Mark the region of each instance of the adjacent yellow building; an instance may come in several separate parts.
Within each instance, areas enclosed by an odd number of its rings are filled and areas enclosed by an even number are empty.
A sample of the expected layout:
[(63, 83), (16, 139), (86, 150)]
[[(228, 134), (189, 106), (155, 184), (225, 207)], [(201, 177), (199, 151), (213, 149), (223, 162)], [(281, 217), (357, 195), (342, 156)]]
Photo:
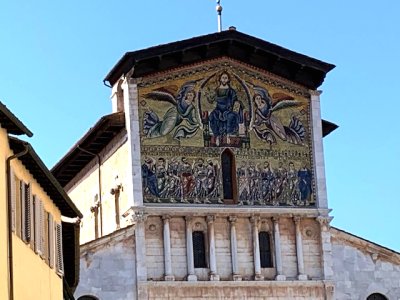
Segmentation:
[[(73, 222), (83, 216), (78, 210), (36, 153), (30, 144), (17, 138), (12, 135), (26, 135), (31, 138), (32, 134), (25, 126), (5, 105), (0, 102), (0, 172), (2, 181), (0, 185), (0, 242), (2, 246), (0, 252), (0, 299), (15, 300), (21, 300), (72, 299), (70, 288), (74, 288), (77, 284), (79, 273), (78, 255), (79, 225)], [(62, 221), (69, 220), (67, 223)]]

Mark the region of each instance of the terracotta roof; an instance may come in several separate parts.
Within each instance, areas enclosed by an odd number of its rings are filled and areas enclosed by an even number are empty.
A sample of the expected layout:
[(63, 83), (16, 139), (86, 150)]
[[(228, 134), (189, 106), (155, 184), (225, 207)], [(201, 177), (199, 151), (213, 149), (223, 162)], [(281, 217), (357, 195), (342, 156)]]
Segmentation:
[(32, 137), (33, 133), (12, 113), (1, 101), (0, 104), (0, 125), (7, 130), (8, 133), (16, 135), (27, 135), (28, 137)]
[(188, 39), (126, 53), (105, 77), (104, 81), (114, 85), (119, 79), (121, 75), (126, 74), (134, 67), (134, 71), (131, 77), (138, 77), (180, 66), (191, 64), (204, 60), (226, 56), (268, 71), (311, 89), (317, 89), (322, 83), (327, 73), (336, 66), (295, 52), (263, 40), (240, 32), (235, 30), (227, 30), (221, 32), (195, 37)]

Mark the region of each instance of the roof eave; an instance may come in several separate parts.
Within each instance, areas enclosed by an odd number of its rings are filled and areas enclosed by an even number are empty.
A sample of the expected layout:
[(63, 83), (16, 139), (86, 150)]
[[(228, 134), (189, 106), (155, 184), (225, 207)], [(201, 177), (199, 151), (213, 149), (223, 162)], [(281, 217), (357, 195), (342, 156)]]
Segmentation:
[(6, 129), (7, 129), (9, 133), (18, 135), (22, 135), (24, 134), (28, 136), (28, 137), (32, 137), (33, 133), (16, 117), (0, 100), (0, 112), (7, 118), (10, 123), (14, 125), (13, 127), (5, 128)]
[[(57, 180), (51, 173), (29, 143), (10, 136), (8, 141), (18, 143), (27, 147), (28, 151), (27, 155), (31, 156), (30, 157), (43, 174), (50, 182), (50, 183), (56, 190), (61, 199), (63, 200), (69, 209), (70, 210), (66, 210), (61, 207), (60, 204), (54, 203), (59, 207), (61, 214), (70, 217), (77, 217), (82, 218), (83, 216), (82, 214), (72, 201), (58, 182)], [(45, 186), (41, 186), (46, 192), (49, 187)], [(24, 166), (32, 173), (28, 166)]]

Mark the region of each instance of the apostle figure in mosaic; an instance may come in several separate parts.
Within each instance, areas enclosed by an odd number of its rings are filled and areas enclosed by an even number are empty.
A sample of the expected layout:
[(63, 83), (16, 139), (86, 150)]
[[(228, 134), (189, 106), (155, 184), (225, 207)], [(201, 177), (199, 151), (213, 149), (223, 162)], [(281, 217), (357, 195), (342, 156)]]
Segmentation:
[[(214, 136), (218, 139), (223, 136), (230, 135), (235, 135), (239, 133), (239, 124), (243, 124), (243, 109), (244, 107), (242, 103), (238, 98), (235, 89), (231, 87), (230, 80), (230, 75), (225, 71), (219, 75), (219, 84), (215, 91), (214, 97), (207, 100), (211, 103), (216, 103), (214, 110), (210, 114), (209, 118), (210, 126)], [(237, 109), (234, 109), (236, 104)]]
[(167, 185), (167, 177), (166, 160), (162, 157), (161, 157), (157, 159), (156, 169), (157, 185), (160, 197), (163, 198), (165, 197)]
[(147, 138), (152, 138), (161, 137), (173, 132), (173, 138), (177, 139), (194, 137), (200, 127), (200, 123), (197, 117), (197, 113), (195, 106), (196, 93), (194, 89), (196, 82), (190, 81), (183, 84), (175, 97), (173, 91), (173, 87), (166, 87), (160, 88), (149, 93), (144, 96), (145, 98), (155, 100), (171, 103), (173, 106), (166, 111), (162, 119), (151, 109), (145, 112), (143, 116), (143, 132)]
[(262, 197), (266, 203), (266, 204), (270, 204), (272, 199), (272, 193), (274, 178), (274, 173), (269, 163), (270, 162), (265, 161), (263, 166), (260, 173), (261, 173), (262, 187)]
[(181, 202), (186, 203), (188, 203), (188, 198), (192, 196), (194, 191), (195, 185), (195, 180), (193, 174), (192, 167), (188, 161), (186, 157), (182, 157), (181, 160), (180, 169), (182, 188), (182, 197)]
[(298, 183), (298, 185), (300, 193), (300, 200), (302, 205), (307, 205), (309, 204), (311, 200), (312, 186), (312, 176), (311, 172), (307, 167), (305, 164), (298, 172), (299, 185)]
[(250, 184), (247, 169), (246, 162), (242, 162), (240, 166), (237, 168), (238, 188), (239, 201), (239, 205), (242, 205), (246, 203), (248, 204), (248, 200), (250, 196)]
[(154, 197), (155, 197), (155, 201), (160, 202), (159, 198), (160, 196), (157, 183), (157, 179), (156, 172), (154, 164), (154, 160), (151, 158), (146, 158), (144, 163), (141, 168), (142, 172), (142, 176), (144, 192), (145, 194), (148, 193)]
[[(207, 167), (202, 158), (199, 158), (195, 164), (193, 169), (193, 173), (195, 181), (195, 198), (194, 203), (201, 203), (200, 199), (206, 199), (206, 197), (208, 193), (207, 186)], [(207, 202), (209, 202), (208, 199)]]
[[(217, 165), (214, 164), (212, 160), (209, 159), (207, 162), (207, 195), (205, 201), (207, 203), (209, 203), (209, 199), (216, 198), (219, 196), (218, 191), (219, 184), (218, 183), (218, 170)], [(218, 200), (219, 203), (223, 203), (222, 200)]]

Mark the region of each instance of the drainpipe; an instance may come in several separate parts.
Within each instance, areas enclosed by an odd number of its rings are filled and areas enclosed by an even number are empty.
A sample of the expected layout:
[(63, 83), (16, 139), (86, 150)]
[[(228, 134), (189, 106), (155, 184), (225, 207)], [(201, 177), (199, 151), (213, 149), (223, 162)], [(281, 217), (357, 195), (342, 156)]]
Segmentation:
[(100, 217), (100, 236), (103, 236), (103, 223), (102, 204), (102, 194), (101, 175), (101, 160), (99, 155), (82, 148), (78, 145), (77, 148), (82, 151), (90, 155), (95, 156), (97, 157), (98, 163), (98, 179), (99, 195), (99, 199)]
[(12, 221), (11, 200), (12, 202), (11, 195), (11, 160), (16, 159), (27, 154), (29, 150), (29, 144), (25, 143), (24, 144), (25, 149), (21, 152), (11, 156), (7, 158), (6, 163), (7, 190), (7, 223), (8, 245), (8, 257), (9, 279), (9, 299), (14, 300), (14, 291), (13, 256), (12, 230)]

